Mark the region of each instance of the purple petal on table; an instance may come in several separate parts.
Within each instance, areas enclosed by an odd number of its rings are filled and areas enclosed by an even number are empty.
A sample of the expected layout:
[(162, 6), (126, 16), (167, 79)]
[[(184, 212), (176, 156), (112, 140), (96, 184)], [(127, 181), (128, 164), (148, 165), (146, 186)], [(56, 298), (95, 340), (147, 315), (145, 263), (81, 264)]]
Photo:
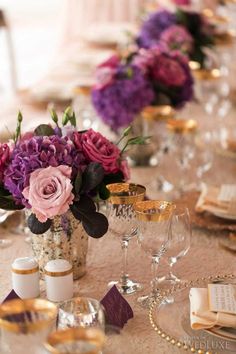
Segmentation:
[(101, 301), (101, 303), (105, 309), (106, 319), (108, 323), (108, 324), (116, 326), (122, 329), (129, 319), (133, 318), (133, 311), (129, 304), (120, 293), (115, 285), (108, 291), (108, 292)]
[(16, 293), (14, 290), (11, 290), (10, 292), (3, 301), (3, 303), (10, 300), (16, 299), (20, 299), (20, 298)]

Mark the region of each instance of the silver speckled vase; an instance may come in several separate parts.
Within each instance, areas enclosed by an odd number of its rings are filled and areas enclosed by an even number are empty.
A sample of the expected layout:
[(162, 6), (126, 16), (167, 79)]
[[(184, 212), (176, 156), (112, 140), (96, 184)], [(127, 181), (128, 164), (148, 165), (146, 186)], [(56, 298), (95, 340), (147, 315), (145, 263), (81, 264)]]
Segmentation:
[(40, 235), (31, 234), (31, 243), (34, 255), (39, 264), (40, 272), (43, 273), (43, 270), (47, 262), (54, 259), (67, 259), (73, 266), (73, 278), (75, 280), (83, 276), (86, 272), (86, 259), (88, 247), (88, 236), (83, 227), (80, 221), (75, 219), (69, 210), (65, 215), (54, 217), (51, 227), (48, 231)]

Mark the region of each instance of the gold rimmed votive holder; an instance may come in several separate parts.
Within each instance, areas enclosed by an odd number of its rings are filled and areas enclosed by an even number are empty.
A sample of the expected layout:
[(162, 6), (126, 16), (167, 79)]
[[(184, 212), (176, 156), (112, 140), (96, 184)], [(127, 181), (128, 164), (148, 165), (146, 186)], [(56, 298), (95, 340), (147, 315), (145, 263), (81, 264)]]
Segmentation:
[(135, 203), (134, 208), (138, 226), (138, 240), (141, 247), (151, 258), (152, 272), (151, 291), (148, 295), (143, 295), (138, 298), (138, 302), (143, 308), (148, 308), (159, 295), (158, 282), (158, 268), (160, 260), (164, 253), (166, 252), (170, 235), (170, 229), (172, 216), (176, 206), (171, 202), (160, 200), (149, 200)]
[(42, 299), (28, 299), (26, 300), (17, 299), (4, 302), (0, 307), (0, 318), (1, 338), (3, 346), (3, 349), (10, 353), (17, 353), (21, 354), (25, 353), (26, 347), (26, 340), (27, 342), (27, 351), (33, 353), (38, 351), (42, 346), (44, 341), (48, 335), (56, 325), (57, 311), (57, 306), (49, 301)]
[(113, 183), (106, 186), (110, 193), (110, 196), (107, 202), (107, 213), (109, 224), (109, 230), (121, 239), (122, 257), (123, 262), (122, 273), (119, 281), (111, 281), (108, 285), (109, 287), (116, 285), (121, 293), (125, 295), (132, 294), (141, 289), (141, 285), (136, 281), (129, 278), (127, 263), (129, 240), (137, 235), (137, 228), (133, 206), (137, 202), (143, 200), (145, 196), (146, 188), (142, 185), (131, 183)]
[(167, 130), (173, 133), (178, 134), (187, 134), (191, 133), (191, 134), (196, 132), (198, 127), (197, 121), (193, 119), (169, 119), (166, 124), (167, 128)]
[(103, 346), (105, 342), (105, 336), (103, 331), (97, 328), (88, 328), (78, 327), (76, 328), (71, 328), (55, 332), (49, 335), (45, 343), (45, 347), (49, 353), (54, 354), (100, 354)]

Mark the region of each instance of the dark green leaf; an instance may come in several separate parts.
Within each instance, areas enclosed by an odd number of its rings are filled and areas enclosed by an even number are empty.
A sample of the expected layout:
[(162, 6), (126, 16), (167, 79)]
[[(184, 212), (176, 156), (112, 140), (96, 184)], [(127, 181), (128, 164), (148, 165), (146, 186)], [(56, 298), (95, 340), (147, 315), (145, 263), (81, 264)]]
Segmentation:
[(103, 183), (102, 183), (99, 189), (99, 197), (103, 200), (105, 200), (109, 198), (110, 194), (109, 190), (107, 189), (105, 184)]
[(31, 214), (28, 218), (28, 226), (31, 232), (35, 234), (42, 234), (46, 232), (51, 226), (52, 224), (52, 220), (48, 219), (47, 220), (46, 222), (42, 223), (39, 221), (35, 215), (36, 214)]
[(82, 224), (84, 228), (88, 235), (94, 238), (99, 238), (103, 236), (108, 230), (108, 221), (106, 217), (102, 214), (97, 212), (92, 212), (94, 213), (87, 214), (85, 218), (82, 219)]
[(70, 208), (75, 218), (81, 220), (81, 213), (93, 212), (96, 211), (96, 206), (92, 199), (85, 195), (81, 195), (79, 201), (73, 203)]
[(0, 184), (0, 196), (11, 196), (11, 195), (8, 190), (5, 189), (3, 184)]
[(24, 206), (21, 205), (17, 205), (13, 199), (12, 196), (0, 196), (0, 208), (6, 210), (10, 211), (11, 210), (19, 210), (24, 209)]
[(103, 181), (105, 185), (113, 183), (116, 183), (124, 181), (124, 177), (121, 171), (119, 171), (115, 174), (111, 174), (107, 175), (104, 176), (104, 180)]
[(83, 225), (84, 228), (90, 237), (98, 238), (102, 236), (107, 232), (108, 226), (108, 222), (105, 216), (102, 214), (96, 212), (96, 207), (94, 203), (89, 197), (85, 196), (81, 196), (80, 200), (77, 202), (73, 203), (70, 208), (73, 215), (76, 219), (81, 221)]
[(79, 193), (81, 188), (82, 182), (82, 175), (80, 171), (77, 173), (77, 174), (74, 185), (75, 191), (77, 196)]
[(104, 170), (101, 164), (96, 162), (93, 162), (89, 164), (83, 174), (82, 185), (82, 191), (84, 192), (88, 192), (92, 190), (99, 185), (102, 181), (104, 177)]
[(52, 127), (50, 125), (44, 124), (42, 124), (38, 126), (34, 131), (35, 135), (40, 136), (49, 136), (54, 135), (54, 131)]

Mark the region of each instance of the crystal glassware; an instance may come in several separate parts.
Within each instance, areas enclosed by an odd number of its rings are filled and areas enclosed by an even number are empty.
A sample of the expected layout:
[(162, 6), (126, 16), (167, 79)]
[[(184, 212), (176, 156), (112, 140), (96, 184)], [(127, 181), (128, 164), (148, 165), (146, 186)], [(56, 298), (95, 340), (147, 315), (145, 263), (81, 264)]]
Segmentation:
[(20, 354), (31, 353), (38, 354), (42, 352), (43, 344), (44, 341), (56, 325), (57, 310), (57, 306), (47, 300), (39, 299), (31, 299), (23, 300), (18, 299), (14, 300), (11, 300), (4, 303), (0, 306), (0, 320), (1, 336), (0, 340), (1, 344), (1, 354), (10, 354), (15, 353)]
[(163, 281), (173, 285), (174, 284), (182, 280), (176, 276), (172, 271), (173, 266), (177, 263), (177, 261), (186, 255), (190, 247), (191, 238), (192, 232), (189, 211), (187, 207), (177, 207), (174, 212), (172, 216), (170, 232), (169, 241), (167, 247), (166, 254), (165, 252), (165, 257), (168, 261), (170, 269), (168, 274), (164, 278), (159, 279), (159, 283)]
[(143, 202), (138, 202), (134, 205), (138, 226), (138, 240), (141, 247), (147, 254), (151, 255), (152, 261), (152, 268), (153, 278), (151, 282), (151, 293), (138, 298), (138, 302), (144, 307), (149, 307), (151, 303), (155, 300), (159, 293), (158, 286), (158, 280), (157, 276), (158, 266), (161, 258), (166, 251), (169, 243), (171, 219), (175, 206), (173, 203), (165, 201), (141, 201)]
[(72, 328), (58, 331), (53, 333), (49, 335), (45, 344), (45, 347), (47, 351), (46, 353), (59, 354), (102, 354), (101, 350), (104, 344), (105, 340), (105, 336), (102, 330), (95, 328), (87, 328), (80, 327), (76, 328)]
[(63, 302), (59, 307), (58, 324), (58, 328), (62, 329), (74, 327), (96, 327), (104, 330), (105, 322), (105, 317), (104, 313), (103, 308), (99, 301), (95, 299), (84, 297), (79, 297)]
[(119, 281), (113, 281), (108, 284), (111, 286), (116, 284), (120, 292), (126, 295), (134, 293), (141, 288), (141, 285), (137, 282), (129, 278), (128, 269), (128, 257), (127, 257), (129, 242), (131, 238), (137, 235), (137, 228), (134, 210), (133, 206), (135, 202), (143, 200), (145, 195), (146, 188), (141, 185), (130, 183), (116, 183), (107, 185), (110, 195), (107, 205), (107, 216), (108, 218), (110, 231), (121, 238), (121, 244), (123, 255), (123, 268), (121, 277)]

